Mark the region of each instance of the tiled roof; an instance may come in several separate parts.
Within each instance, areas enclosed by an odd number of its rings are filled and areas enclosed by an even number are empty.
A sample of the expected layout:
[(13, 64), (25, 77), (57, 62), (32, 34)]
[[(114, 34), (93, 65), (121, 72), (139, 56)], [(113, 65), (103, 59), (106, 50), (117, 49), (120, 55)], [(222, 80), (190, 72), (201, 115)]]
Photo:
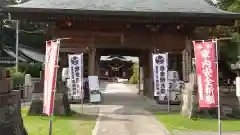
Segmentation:
[(43, 63), (44, 61), (44, 56), (46, 56), (42, 53), (35, 51), (32, 49), (23, 45), (20, 45), (19, 47), (19, 51), (20, 51), (25, 55), (30, 58), (34, 60), (34, 61), (41, 62)]
[[(42, 9), (41, 11), (45, 10), (46, 11), (54, 10), (58, 10), (58, 12), (66, 12), (66, 13), (74, 11), (76, 12), (87, 11), (100, 11), (123, 12), (144, 12), (165, 13), (163, 12), (172, 13), (197, 13), (218, 14), (222, 14), (229, 13), (218, 9), (217, 8), (212, 6), (205, 2), (205, 0), (30, 0), (30, 1), (19, 4), (9, 6), (8, 9), (17, 9), (21, 8), (28, 9)], [(37, 12), (40, 10), (36, 11)]]

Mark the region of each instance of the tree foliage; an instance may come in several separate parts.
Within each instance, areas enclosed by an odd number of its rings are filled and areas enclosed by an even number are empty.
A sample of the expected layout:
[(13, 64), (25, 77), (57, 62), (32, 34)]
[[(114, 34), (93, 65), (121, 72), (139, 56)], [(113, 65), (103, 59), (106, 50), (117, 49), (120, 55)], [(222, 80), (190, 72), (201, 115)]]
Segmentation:
[(129, 81), (130, 84), (138, 84), (139, 80), (139, 67), (138, 63), (135, 63), (132, 67), (133, 74), (130, 78)]
[(218, 5), (221, 9), (228, 11), (236, 12), (240, 12), (240, 1), (238, 0), (219, 0)]
[[(48, 29), (48, 24), (46, 23), (33, 22), (29, 21), (25, 21), (21, 20), (19, 28), (19, 44), (21, 44), (29, 46), (36, 49), (41, 49), (42, 51), (44, 47), (43, 44), (45, 44), (46, 39), (48, 38), (46, 34)], [(6, 16), (2, 15), (1, 20), (1, 28), (0, 35), (1, 40), (0, 44), (2, 49), (3, 47), (7, 45), (12, 47), (15, 48), (16, 38), (16, 21), (14, 20), (9, 20), (9, 16)], [(27, 1), (29, 0), (1, 0), (0, 3), (0, 9), (1, 7), (2, 6), (16, 4), (22, 3)]]
[[(238, 23), (238, 25), (230, 26), (218, 26), (214, 28), (209, 28), (203, 32), (203, 28), (199, 30), (199, 33), (204, 33), (204, 34), (208, 33), (208, 35), (216, 37), (232, 37), (232, 40), (222, 40), (218, 41), (220, 56), (220, 61), (219, 65), (220, 69), (219, 69), (223, 76), (221, 77), (226, 78), (234, 78), (235, 75), (232, 70), (230, 65), (236, 62), (237, 60), (237, 56), (240, 55), (240, 40), (239, 27), (239, 22), (236, 23), (237, 24)], [(218, 0), (217, 7), (223, 10), (232, 12), (236, 12), (240, 13), (240, 1), (238, 0)]]

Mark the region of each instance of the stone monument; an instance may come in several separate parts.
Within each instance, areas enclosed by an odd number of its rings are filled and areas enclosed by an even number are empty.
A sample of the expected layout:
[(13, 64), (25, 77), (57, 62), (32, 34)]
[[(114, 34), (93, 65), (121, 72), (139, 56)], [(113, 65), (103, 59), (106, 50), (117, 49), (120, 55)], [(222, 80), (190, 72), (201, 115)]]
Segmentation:
[(195, 74), (193, 73), (192, 72), (189, 76), (189, 81), (190, 82), (186, 83), (185, 84), (184, 90), (183, 88), (181, 94), (182, 95), (181, 104), (181, 113), (182, 115), (187, 117), (190, 118), (194, 115), (195, 110), (197, 106), (197, 87), (196, 83)]
[(0, 68), (0, 87), (1, 85), (0, 94), (0, 134), (4, 133), (4, 135), (26, 135), (28, 134), (25, 128), (24, 127), (22, 118), (21, 111), (20, 94), (21, 95), (20, 91), (13, 91), (12, 88), (12, 81), (10, 78), (6, 78), (6, 72), (5, 68), (1, 67)]
[(33, 85), (31, 75), (30, 74), (26, 74), (25, 76), (25, 80), (24, 83), (25, 81), (24, 88), (24, 93), (23, 91), (24, 100), (29, 101), (31, 100), (31, 94), (33, 89)]
[[(57, 79), (56, 91), (55, 95), (54, 110), (54, 115), (69, 115), (71, 112), (70, 106), (68, 100), (67, 93), (67, 89), (65, 85), (59, 80), (61, 79)], [(28, 115), (41, 115), (43, 111), (43, 101), (44, 83), (44, 72), (41, 72), (41, 77), (40, 82), (36, 82), (34, 86), (34, 88), (32, 94), (32, 100), (29, 111), (28, 110)]]

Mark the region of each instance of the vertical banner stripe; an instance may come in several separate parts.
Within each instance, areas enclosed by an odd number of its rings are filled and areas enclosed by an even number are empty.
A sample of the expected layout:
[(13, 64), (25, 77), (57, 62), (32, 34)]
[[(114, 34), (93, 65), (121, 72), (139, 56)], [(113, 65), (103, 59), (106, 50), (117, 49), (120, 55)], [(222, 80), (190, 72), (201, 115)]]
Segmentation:
[(164, 54), (154, 54), (152, 55), (153, 59), (153, 68), (154, 84), (154, 96), (167, 96), (168, 94), (168, 54), (166, 53)]
[(76, 100), (80, 100), (84, 98), (84, 94), (83, 85), (84, 82), (83, 77), (83, 54), (74, 54), (72, 55), (68, 55), (69, 61), (69, 68), (70, 84), (70, 91), (68, 93), (68, 97), (71, 99)]
[(215, 43), (214, 41), (210, 41), (206, 42), (205, 41), (201, 42), (197, 42), (193, 41), (194, 46), (195, 58), (196, 71), (198, 87), (199, 99), (199, 104), (200, 108), (216, 108), (218, 103), (218, 90), (217, 88), (219, 84), (216, 83), (218, 83), (217, 78), (218, 80), (217, 66), (215, 60), (216, 62), (215, 47)]
[(43, 113), (48, 115), (49, 116), (53, 114), (53, 109), (55, 92), (56, 82), (57, 71), (59, 51), (60, 41), (58, 40), (56, 41), (47, 41), (46, 44), (45, 62), (44, 79), (44, 94), (43, 109)]

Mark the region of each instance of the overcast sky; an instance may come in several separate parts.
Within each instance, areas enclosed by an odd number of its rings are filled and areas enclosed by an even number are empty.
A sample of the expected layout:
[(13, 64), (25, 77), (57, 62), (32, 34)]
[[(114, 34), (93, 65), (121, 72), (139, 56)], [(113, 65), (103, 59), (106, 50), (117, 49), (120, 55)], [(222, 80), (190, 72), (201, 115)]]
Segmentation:
[(215, 5), (217, 2), (217, 0), (212, 0)]

